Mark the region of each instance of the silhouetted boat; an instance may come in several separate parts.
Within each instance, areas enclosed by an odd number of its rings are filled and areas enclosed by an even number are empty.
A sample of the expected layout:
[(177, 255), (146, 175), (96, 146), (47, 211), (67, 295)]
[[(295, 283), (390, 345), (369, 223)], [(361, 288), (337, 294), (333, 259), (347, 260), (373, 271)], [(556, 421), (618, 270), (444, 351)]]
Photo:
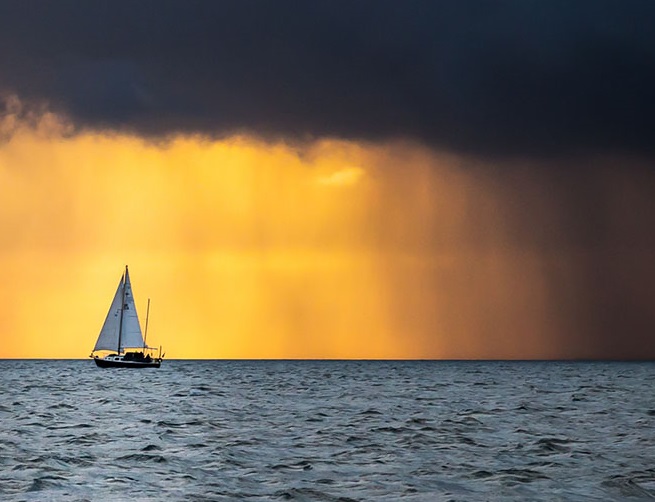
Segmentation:
[[(159, 368), (163, 359), (160, 346), (158, 355), (156, 349), (147, 346), (141, 330), (134, 300), (127, 266), (126, 266), (106, 318), (91, 355), (98, 367)], [(148, 304), (145, 329), (147, 333), (150, 300)], [(113, 351), (101, 357), (95, 353), (100, 351)]]

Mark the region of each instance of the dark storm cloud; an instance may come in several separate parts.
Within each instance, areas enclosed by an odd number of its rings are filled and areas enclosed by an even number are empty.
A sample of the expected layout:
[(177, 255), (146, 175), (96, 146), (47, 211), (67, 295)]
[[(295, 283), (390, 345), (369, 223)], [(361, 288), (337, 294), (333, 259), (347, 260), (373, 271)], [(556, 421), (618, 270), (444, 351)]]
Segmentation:
[(79, 127), (127, 129), (147, 136), (189, 131), (218, 135), (244, 130), (265, 135), (298, 137), (333, 136), (359, 139), (414, 138), (434, 146), (475, 154), (522, 154), (544, 156), (596, 149), (651, 154), (655, 143), (655, 4), (647, 1), (410, 1), (269, 1), (199, 2), (189, 1), (27, 2), (20, 0), (0, 3), (0, 89), (68, 114)]

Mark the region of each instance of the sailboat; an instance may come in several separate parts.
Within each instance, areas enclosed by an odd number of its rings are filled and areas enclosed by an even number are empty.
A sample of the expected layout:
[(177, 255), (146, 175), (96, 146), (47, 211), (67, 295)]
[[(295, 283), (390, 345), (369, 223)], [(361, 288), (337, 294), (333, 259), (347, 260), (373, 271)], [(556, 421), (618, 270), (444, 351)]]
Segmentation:
[[(160, 346), (158, 355), (155, 348), (148, 347), (143, 336), (137, 313), (129, 275), (128, 267), (126, 266), (111, 304), (110, 308), (90, 357), (92, 357), (98, 367), (159, 368), (163, 359)], [(146, 337), (147, 332), (149, 309), (150, 302), (148, 299), (148, 307), (146, 319)], [(95, 352), (111, 352), (101, 357)]]

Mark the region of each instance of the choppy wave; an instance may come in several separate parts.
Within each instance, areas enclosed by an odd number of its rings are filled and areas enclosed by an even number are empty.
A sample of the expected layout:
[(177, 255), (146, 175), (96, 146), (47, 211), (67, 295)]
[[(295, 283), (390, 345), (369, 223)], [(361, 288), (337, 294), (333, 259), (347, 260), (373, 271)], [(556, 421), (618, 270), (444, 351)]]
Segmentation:
[(194, 501), (237, 500), (356, 501), (372, 500), (447, 501), (564, 500), (655, 500), (655, 394), (652, 390), (655, 374), (655, 363), (271, 361), (167, 361), (160, 370), (99, 369), (90, 361), (0, 361), (0, 500), (190, 500)]

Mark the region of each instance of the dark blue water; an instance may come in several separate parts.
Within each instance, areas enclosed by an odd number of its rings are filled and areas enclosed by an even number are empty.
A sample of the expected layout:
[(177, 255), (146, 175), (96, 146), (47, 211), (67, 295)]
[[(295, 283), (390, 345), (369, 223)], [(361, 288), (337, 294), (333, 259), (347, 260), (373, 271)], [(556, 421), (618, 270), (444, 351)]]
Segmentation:
[(79, 361), (0, 361), (0, 500), (320, 500), (504, 501), (509, 500), (649, 500), (655, 498), (655, 363), (260, 361), (166, 361), (160, 370), (98, 369), (91, 360)]

